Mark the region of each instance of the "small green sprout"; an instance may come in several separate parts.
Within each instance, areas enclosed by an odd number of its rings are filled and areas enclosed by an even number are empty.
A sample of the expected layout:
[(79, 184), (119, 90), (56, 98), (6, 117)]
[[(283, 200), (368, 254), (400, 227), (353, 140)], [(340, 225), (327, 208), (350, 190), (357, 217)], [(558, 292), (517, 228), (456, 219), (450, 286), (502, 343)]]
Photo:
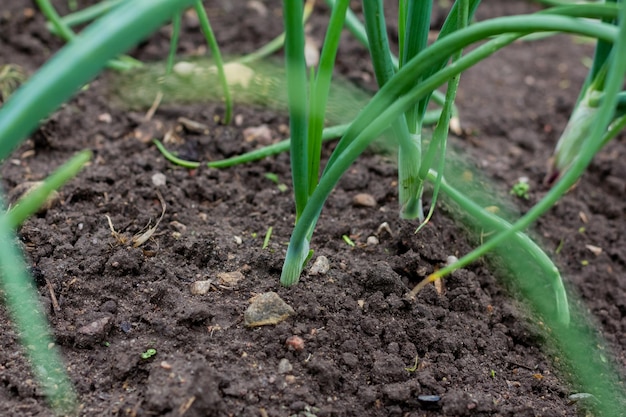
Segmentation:
[(280, 182), (278, 175), (274, 173), (265, 173), (264, 176), (268, 179), (276, 184), (280, 192), (284, 192), (288, 189), (286, 184)]
[(264, 176), (267, 180), (268, 179), (276, 184), (280, 183), (279, 182), (279, 179), (277, 174), (269, 172), (267, 173), (265, 173)]
[(562, 250), (564, 246), (564, 239), (561, 239), (555, 251), (555, 252), (558, 256)]
[(491, 378), (495, 378), (496, 376), (496, 371), (492, 369), (491, 368), (490, 373)]
[(587, 266), (589, 265), (589, 261), (587, 260), (582, 260), (581, 263), (582, 266)]
[(346, 235), (342, 235), (342, 239), (343, 239), (345, 243), (352, 247), (355, 247), (356, 245), (354, 241), (350, 239), (350, 237)]
[(272, 233), (273, 229), (274, 228), (270, 226), (267, 230), (265, 236), (262, 247), (262, 249), (266, 249), (269, 245), (269, 243)]
[(527, 200), (529, 199), (530, 186), (527, 178), (523, 177), (518, 180), (518, 182), (510, 189), (510, 194)]
[(157, 354), (157, 350), (153, 348), (150, 348), (145, 351), (146, 352), (141, 353), (141, 358), (145, 360), (150, 358)]

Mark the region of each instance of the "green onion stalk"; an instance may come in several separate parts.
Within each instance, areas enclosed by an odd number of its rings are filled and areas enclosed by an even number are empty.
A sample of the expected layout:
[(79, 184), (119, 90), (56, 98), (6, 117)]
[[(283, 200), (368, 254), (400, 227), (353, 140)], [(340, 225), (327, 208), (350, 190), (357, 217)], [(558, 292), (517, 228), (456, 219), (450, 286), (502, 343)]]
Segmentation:
[[(595, 114), (599, 111), (601, 102), (604, 96), (605, 80), (609, 59), (613, 53), (613, 44), (598, 38), (591, 67), (584, 85), (581, 90), (580, 96), (567, 124), (558, 141), (551, 159), (550, 170), (544, 181), (548, 184), (552, 184), (570, 167), (581, 151), (582, 145), (591, 132), (591, 124)], [(620, 96), (616, 104), (617, 111), (614, 115), (614, 120), (624, 114), (624, 109), (622, 97), (626, 96), (626, 92), (620, 91)], [(617, 25), (617, 20), (615, 14), (602, 18), (603, 22), (610, 24)], [(609, 9), (617, 11), (618, 5), (617, 0), (607, 0), (605, 6)], [(605, 144), (616, 136), (619, 131), (615, 135), (599, 137), (600, 142)]]
[[(287, 0), (282, 3), (285, 25), (285, 52), (288, 104), (291, 131), (290, 150), (293, 183), (296, 206), (296, 225), (309, 202), (309, 197), (317, 188), (320, 168), (321, 146), (324, 135), (324, 122), (333, 69), (349, 0), (339, 0), (332, 12), (317, 70), (310, 68), (310, 79), (307, 80), (307, 65), (304, 54), (305, 43), (303, 18), (304, 10), (301, 2), (292, 2)], [(291, 247), (298, 253), (285, 262), (283, 276), (292, 276), (299, 273), (312, 255), (309, 244), (314, 228), (314, 223), (310, 223), (306, 234)]]

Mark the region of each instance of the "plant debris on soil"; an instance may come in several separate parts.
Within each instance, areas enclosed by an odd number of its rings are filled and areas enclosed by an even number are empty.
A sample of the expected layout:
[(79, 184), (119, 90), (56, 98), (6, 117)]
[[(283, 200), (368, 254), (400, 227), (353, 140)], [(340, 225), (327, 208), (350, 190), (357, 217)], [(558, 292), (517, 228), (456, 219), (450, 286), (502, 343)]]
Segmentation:
[[(467, 253), (478, 243), (441, 208), (427, 226), (415, 235), (416, 223), (398, 219), (395, 161), (384, 155), (368, 152), (349, 170), (325, 206), (312, 241), (315, 257), (326, 256), (328, 265), (312, 274), (304, 273), (300, 284), (290, 289), (280, 287), (278, 279), (294, 219), (288, 153), (228, 169), (183, 169), (168, 162), (149, 141), (174, 131), (171, 147), (183, 158), (202, 161), (222, 159), (254, 149), (260, 144), (244, 138), (246, 129), (268, 126), (270, 141), (288, 137), (286, 113), (236, 103), (234, 125), (221, 125), (222, 103), (161, 106), (148, 124), (142, 112), (128, 111), (109, 103), (108, 74), (104, 74), (47, 120), (1, 167), (2, 185), (6, 193), (26, 182), (41, 180), (75, 152), (87, 148), (94, 150), (94, 161), (60, 191), (60, 202), (27, 221), (18, 232), (56, 339), (78, 393), (81, 416), (576, 416), (585, 413), (585, 403), (556, 351), (549, 347), (546, 330), (482, 260), (446, 278), (440, 286), (428, 285), (413, 303), (404, 299), (405, 292), (451, 257)], [(529, 178), (529, 199), (515, 199), (523, 213), (547, 191), (542, 185), (548, 159), (573, 107), (593, 49), (583, 38), (557, 36), (513, 45), (462, 75), (458, 101), (464, 134), (454, 140), (477, 168), (498, 183), (504, 196), (521, 177)], [(623, 135), (606, 146), (576, 187), (538, 223), (535, 232), (561, 269), (574, 300), (590, 311), (608, 345), (606, 355), (623, 372), (626, 361), (626, 199), (626, 150)], [(44, 20), (30, 0), (5, 0), (0, 15), (0, 63), (18, 64), (31, 74), (63, 44), (46, 31)], [(280, 2), (211, 2), (211, 22), (225, 53), (241, 55), (254, 50), (281, 32)], [(0, 416), (51, 416), (4, 308), (0, 310)], [(346, 33), (338, 57), (337, 70), (361, 88), (374, 89), (366, 51)], [(249, 327), (243, 316), (256, 296), (273, 291), (290, 308), (273, 324)], [(162, 60), (167, 55), (169, 30), (165, 27), (131, 53), (143, 61)], [(485, 0), (476, 18), (535, 11), (538, 7), (525, 1)], [(180, 55), (205, 53), (197, 19), (185, 14)], [(159, 219), (162, 211), (161, 194), (167, 210), (151, 238), (137, 247), (128, 239)], [(328, 12), (320, 5), (311, 21), (311, 36), (321, 40)], [(179, 118), (201, 123), (206, 129), (184, 129)], [(55, 1), (62, 13), (67, 13), (65, 1)], [(264, 239), (270, 226), (273, 232), (264, 249)]]

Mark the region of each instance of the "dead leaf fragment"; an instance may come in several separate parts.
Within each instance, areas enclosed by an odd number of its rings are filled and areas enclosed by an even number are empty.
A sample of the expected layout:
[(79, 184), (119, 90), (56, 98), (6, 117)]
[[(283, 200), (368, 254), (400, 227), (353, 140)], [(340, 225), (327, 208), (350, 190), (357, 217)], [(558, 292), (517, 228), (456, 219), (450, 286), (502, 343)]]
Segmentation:
[(204, 134), (209, 134), (209, 127), (205, 124), (190, 119), (185, 117), (178, 117), (177, 121), (183, 128), (189, 132), (193, 133)]

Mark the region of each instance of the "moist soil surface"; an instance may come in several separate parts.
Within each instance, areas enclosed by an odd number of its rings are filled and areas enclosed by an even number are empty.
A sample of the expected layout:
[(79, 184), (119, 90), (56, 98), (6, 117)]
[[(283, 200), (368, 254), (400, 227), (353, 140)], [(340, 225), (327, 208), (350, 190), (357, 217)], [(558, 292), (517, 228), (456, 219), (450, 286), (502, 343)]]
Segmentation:
[[(28, 220), (18, 232), (54, 333), (79, 396), (81, 416), (463, 416), (584, 416), (584, 406), (567, 398), (578, 389), (548, 341), (540, 319), (533, 315), (486, 261), (477, 262), (445, 279), (441, 288), (429, 285), (411, 303), (403, 298), (407, 291), (450, 257), (468, 253), (479, 240), (454, 221), (452, 212), (443, 205), (424, 229), (414, 234), (418, 222), (399, 220), (394, 160), (369, 151), (349, 170), (327, 202), (312, 240), (315, 256), (326, 255), (331, 267), (325, 274), (304, 273), (298, 286), (283, 289), (278, 281), (294, 218), (288, 153), (232, 168), (190, 170), (169, 164), (149, 140), (174, 129), (177, 142), (167, 145), (189, 160), (217, 160), (257, 148), (264, 139), (245, 130), (267, 124), (270, 142), (288, 137), (286, 113), (235, 103), (235, 124), (221, 125), (222, 103), (160, 106), (148, 125), (143, 112), (128, 111), (112, 104), (108, 93), (111, 74), (104, 74), (47, 120), (2, 166), (2, 186), (8, 194), (22, 182), (42, 179), (74, 153), (87, 148), (94, 151), (93, 162), (61, 190), (58, 204)], [(492, 180), (504, 197), (521, 176), (529, 178), (530, 199), (511, 199), (522, 214), (544, 195), (547, 161), (573, 107), (593, 49), (589, 43), (574, 37), (558, 36), (514, 44), (463, 75), (457, 100), (464, 134), (452, 138), (470, 163)], [(577, 186), (537, 223), (535, 232), (561, 269), (568, 289), (593, 317), (621, 374), (626, 364), (626, 262), (624, 137), (611, 142), (596, 158)], [(0, 62), (21, 65), (31, 74), (63, 45), (46, 31), (43, 18), (30, 0), (5, 0), (0, 11)], [(280, 2), (218, 2), (207, 5), (219, 41), (227, 54), (246, 54), (281, 32)], [(47, 416), (52, 414), (33, 378), (5, 309), (0, 310), (0, 416)], [(275, 325), (247, 327), (243, 316), (254, 295), (274, 291), (296, 311), (295, 315)], [(366, 51), (347, 34), (342, 42), (336, 69), (361, 88), (375, 89)], [(480, 5), (476, 19), (538, 10), (528, 2), (490, 0)], [(165, 59), (170, 31), (166, 27), (130, 53), (144, 61)], [(203, 53), (204, 46), (197, 22), (190, 14), (184, 18), (180, 55)], [(136, 249), (129, 240), (161, 215), (160, 194), (167, 209), (153, 237)], [(311, 20), (311, 35), (320, 41), (328, 11), (320, 5)], [(180, 128), (180, 116), (207, 125), (199, 132)], [(212, 280), (205, 294), (191, 294), (192, 282)], [(139, 356), (151, 347), (158, 352), (147, 360)], [(365, 206), (354, 201), (357, 194), (368, 194)], [(273, 172), (286, 191), (265, 176)], [(266, 249), (263, 240), (269, 227), (273, 230)], [(107, 217), (119, 235), (113, 237)]]

